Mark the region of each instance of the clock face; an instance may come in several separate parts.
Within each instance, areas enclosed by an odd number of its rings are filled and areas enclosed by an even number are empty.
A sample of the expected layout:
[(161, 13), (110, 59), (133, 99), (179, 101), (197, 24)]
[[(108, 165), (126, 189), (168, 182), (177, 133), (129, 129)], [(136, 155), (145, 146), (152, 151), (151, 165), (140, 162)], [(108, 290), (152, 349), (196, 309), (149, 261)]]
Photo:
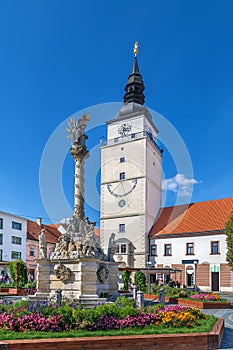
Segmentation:
[[(113, 184), (107, 184), (107, 188), (110, 194), (115, 197), (120, 198), (126, 197), (128, 195), (133, 192), (133, 191), (136, 187), (137, 183), (137, 179), (133, 180), (125, 181), (121, 181)], [(126, 203), (123, 202), (125, 201), (119, 201), (118, 205), (121, 207), (123, 207)]]
[(131, 130), (131, 125), (129, 123), (125, 123), (121, 125), (118, 129), (118, 133), (122, 135), (123, 136), (128, 135)]

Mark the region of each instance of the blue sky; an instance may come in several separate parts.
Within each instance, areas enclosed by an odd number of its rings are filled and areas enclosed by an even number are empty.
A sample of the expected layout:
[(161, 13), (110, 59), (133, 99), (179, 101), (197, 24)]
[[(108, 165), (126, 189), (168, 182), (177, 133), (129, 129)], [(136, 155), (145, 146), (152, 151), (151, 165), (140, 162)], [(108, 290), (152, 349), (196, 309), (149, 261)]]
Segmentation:
[[(43, 1), (21, 1), (0, 2), (0, 107), (1, 129), (0, 147), (1, 152), (0, 191), (0, 210), (25, 216), (49, 218), (40, 196), (39, 173), (41, 158), (45, 145), (56, 128), (71, 115), (90, 106), (112, 102), (122, 102), (125, 84), (132, 67), (133, 58), (132, 49), (134, 41), (139, 40), (139, 67), (145, 83), (146, 105), (164, 116), (176, 129), (185, 143), (191, 156), (195, 181), (192, 202), (233, 196), (233, 164), (232, 160), (233, 140), (232, 134), (233, 120), (233, 23), (232, 19), (233, 5), (232, 1), (189, 1), (183, 0), (149, 1), (61, 1), (57, 0)], [(73, 161), (67, 155), (62, 172), (62, 180), (67, 200), (72, 207), (73, 196)], [(165, 178), (173, 179), (178, 173), (165, 146), (163, 165)], [(90, 131), (89, 146), (96, 144), (105, 130), (101, 127)], [(171, 205), (175, 202), (176, 192), (169, 191), (165, 205)], [(87, 214), (94, 220), (98, 220), (98, 211), (87, 207)], [(98, 175), (93, 183), (94, 187), (98, 181)], [(56, 193), (53, 200), (56, 204)]]

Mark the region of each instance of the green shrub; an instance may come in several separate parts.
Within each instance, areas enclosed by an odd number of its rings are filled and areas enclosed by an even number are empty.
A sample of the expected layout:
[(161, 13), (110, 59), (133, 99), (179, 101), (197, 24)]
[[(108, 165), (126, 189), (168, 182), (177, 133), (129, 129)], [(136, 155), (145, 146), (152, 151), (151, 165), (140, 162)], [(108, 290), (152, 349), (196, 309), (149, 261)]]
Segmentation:
[(134, 283), (138, 286), (139, 290), (144, 291), (145, 293), (146, 289), (146, 275), (141, 271), (137, 271), (135, 274), (134, 279)]
[(128, 286), (131, 282), (131, 277), (130, 279), (131, 273), (131, 272), (127, 270), (123, 270), (122, 272), (122, 276), (124, 287), (123, 285), (123, 290), (128, 290)]
[(130, 306), (136, 307), (136, 304), (133, 298), (131, 297), (128, 298), (124, 296), (121, 296), (117, 298), (115, 303), (118, 305), (123, 306), (121, 307)]
[(17, 278), (17, 266), (19, 263), (19, 270), (20, 274), (19, 279), (19, 286), (22, 287), (28, 282), (28, 273), (26, 265), (21, 259), (19, 259), (14, 261), (13, 261), (8, 264), (8, 269), (12, 280), (15, 285), (18, 283)]

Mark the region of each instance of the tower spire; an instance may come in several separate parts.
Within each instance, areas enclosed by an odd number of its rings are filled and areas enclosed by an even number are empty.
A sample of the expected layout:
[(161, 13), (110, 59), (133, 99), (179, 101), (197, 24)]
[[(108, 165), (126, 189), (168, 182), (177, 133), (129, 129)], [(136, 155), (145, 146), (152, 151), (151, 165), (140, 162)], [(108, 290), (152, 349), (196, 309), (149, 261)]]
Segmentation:
[(144, 103), (145, 97), (143, 93), (144, 89), (145, 89), (142, 77), (139, 71), (138, 62), (137, 63), (138, 47), (138, 42), (135, 42), (134, 47), (134, 60), (132, 72), (129, 76), (128, 79), (127, 83), (125, 87), (124, 103), (127, 104), (131, 102), (134, 102), (143, 105)]

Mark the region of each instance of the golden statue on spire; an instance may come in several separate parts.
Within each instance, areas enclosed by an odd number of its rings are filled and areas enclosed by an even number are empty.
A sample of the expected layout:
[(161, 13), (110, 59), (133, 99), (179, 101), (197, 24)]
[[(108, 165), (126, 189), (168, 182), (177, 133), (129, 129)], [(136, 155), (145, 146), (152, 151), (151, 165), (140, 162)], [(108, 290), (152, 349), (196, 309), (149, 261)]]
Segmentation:
[(136, 57), (138, 54), (138, 41), (136, 41), (134, 45), (134, 56)]

